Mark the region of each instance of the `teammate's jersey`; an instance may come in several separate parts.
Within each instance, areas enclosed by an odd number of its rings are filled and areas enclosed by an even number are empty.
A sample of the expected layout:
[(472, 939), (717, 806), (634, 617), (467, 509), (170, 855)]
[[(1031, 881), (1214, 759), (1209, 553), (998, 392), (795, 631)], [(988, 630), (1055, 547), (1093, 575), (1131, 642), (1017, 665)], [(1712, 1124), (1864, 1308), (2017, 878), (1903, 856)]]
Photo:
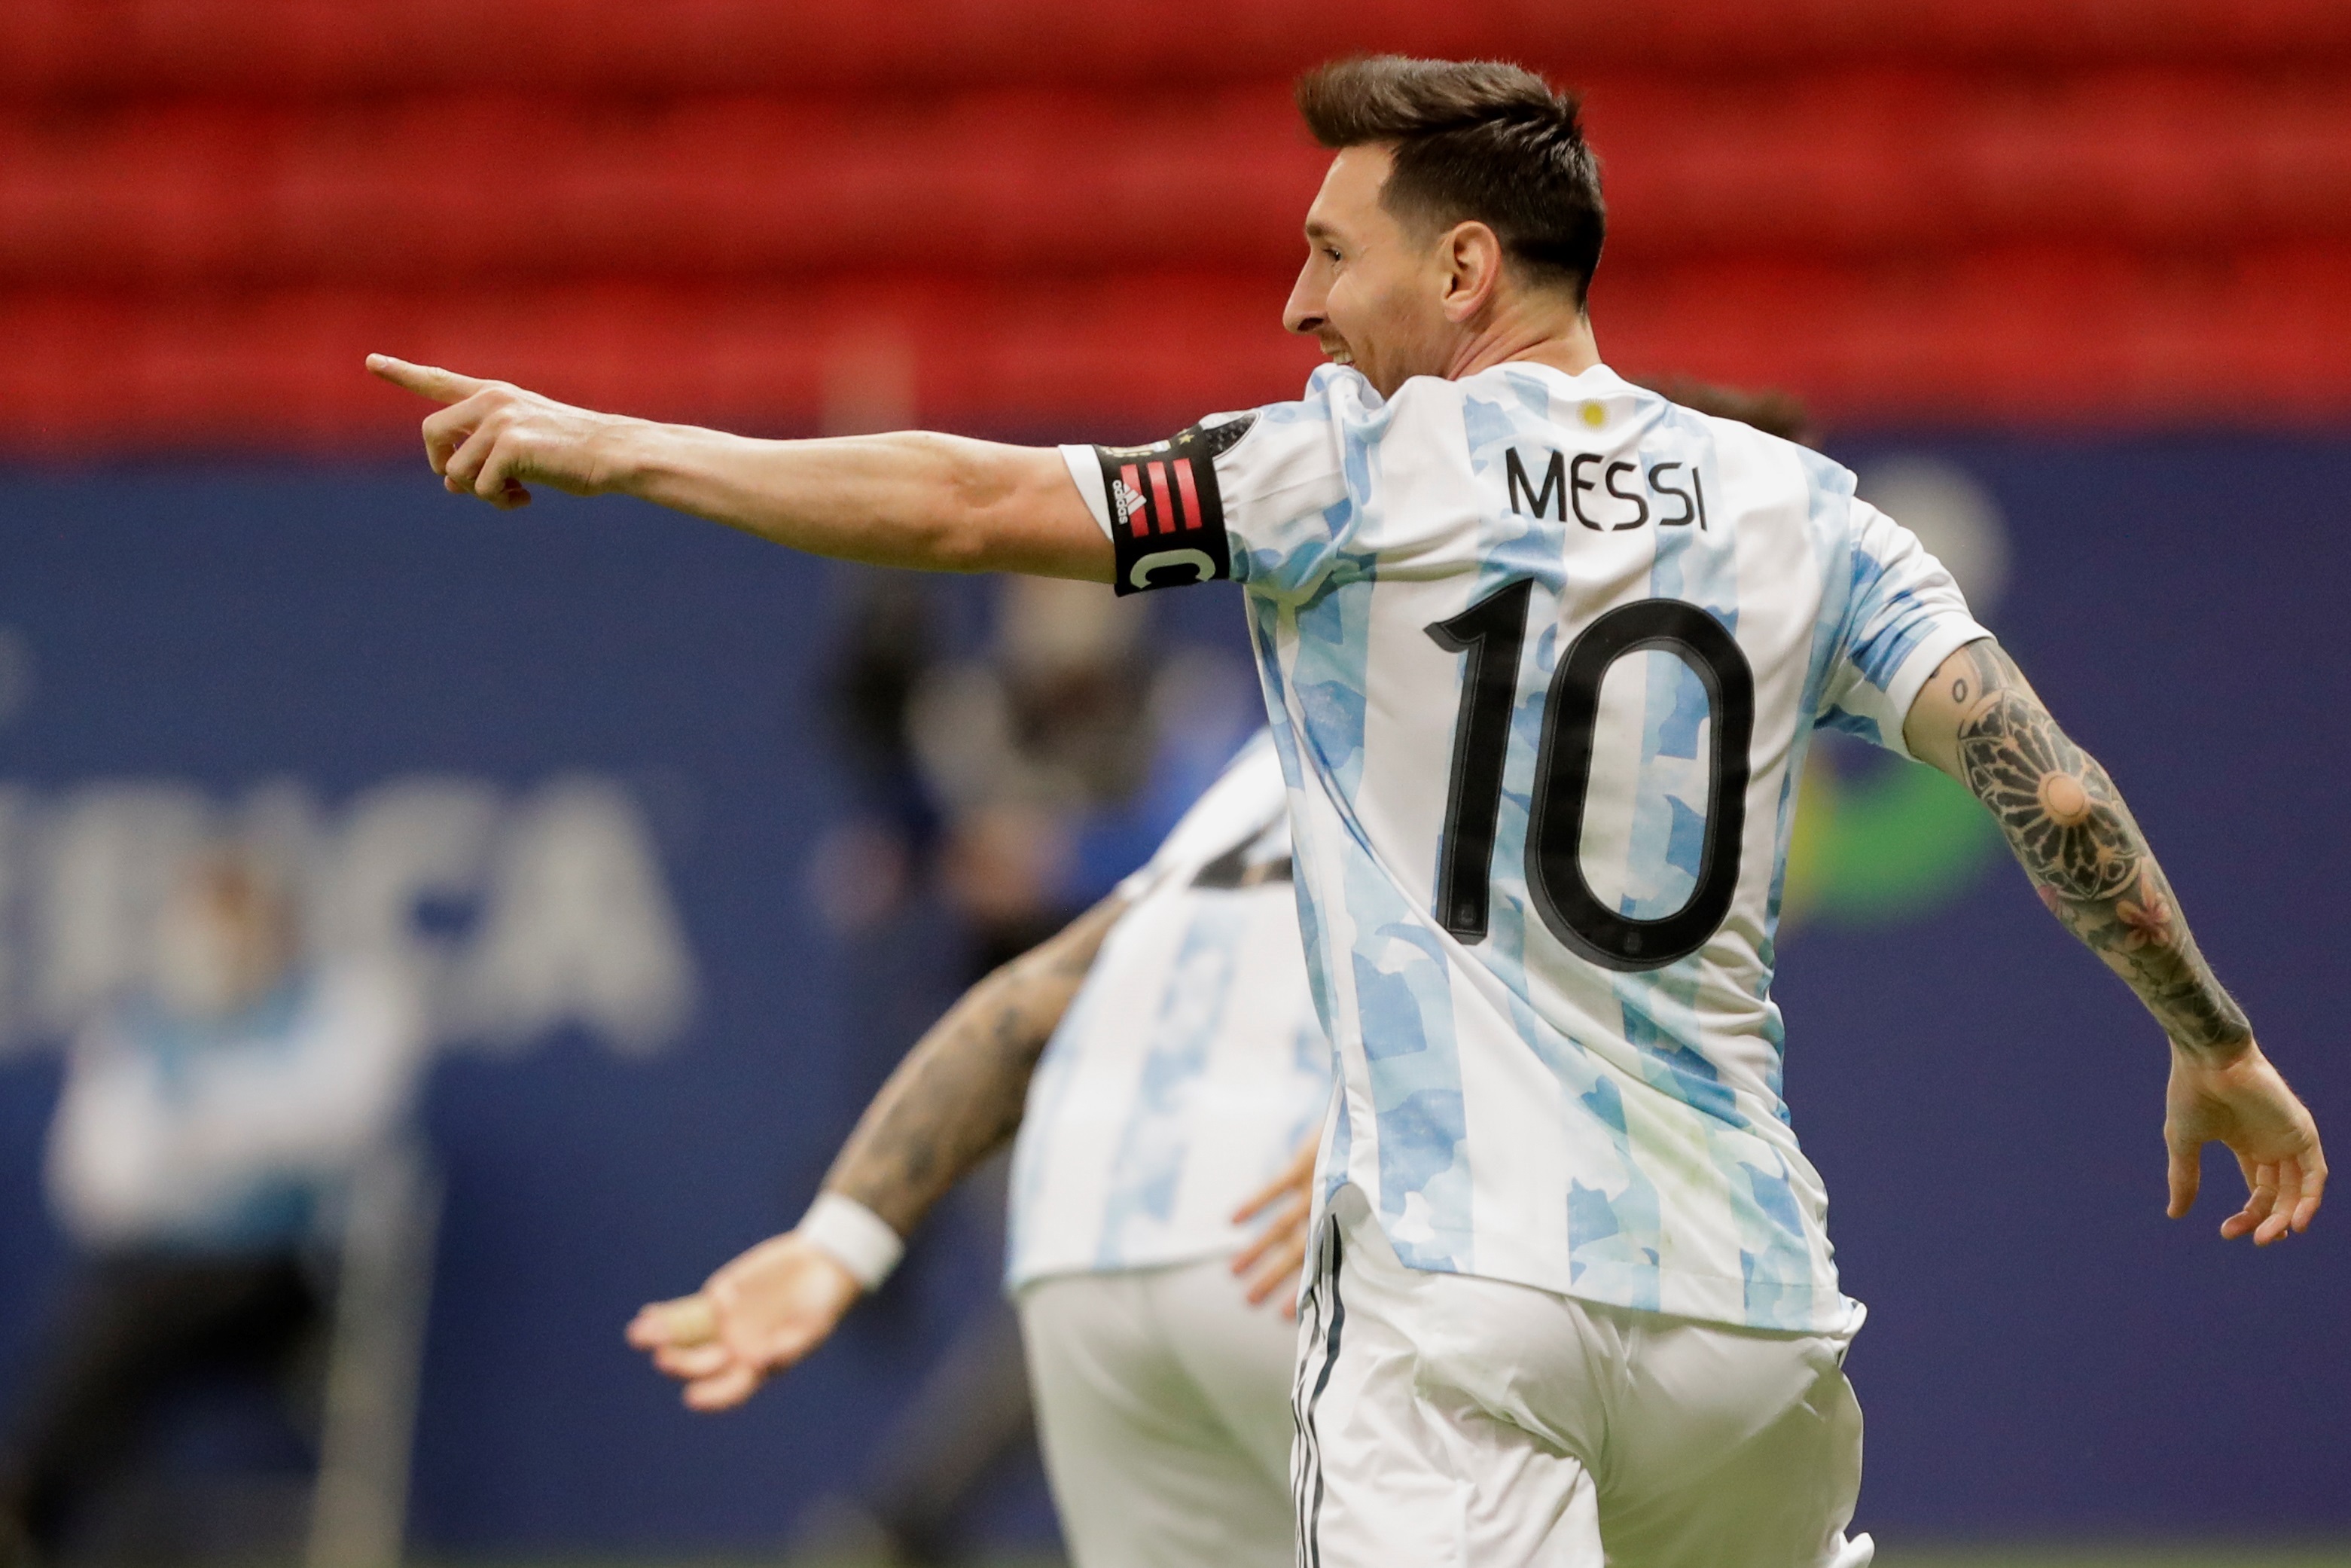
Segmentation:
[(1274, 1176), (1322, 1120), (1331, 1099), (1333, 1060), (1309, 989), (1292, 885), (1285, 780), (1270, 738), (1261, 731), (1184, 817), (1152, 861), (1123, 886), (1134, 902), (1112, 930), (1034, 1074), (1013, 1162), (1008, 1281), (1014, 1288), (1047, 1275), (1155, 1267), (1232, 1251), (1248, 1233), (1232, 1223), (1233, 1209)]
[(1797, 783), (1812, 729), (1830, 724), (1898, 748), (1909, 702), (1944, 656), (1983, 634), (1948, 575), (1909, 533), (1855, 497), (1849, 473), (1796, 445), (1673, 404), (1609, 372), (1511, 363), (1454, 382), (1416, 378), (1385, 402), (1352, 369), (1319, 370), (1303, 401), (1221, 416), (1151, 448), (1064, 448), (1071, 473), (1114, 543), (1122, 591), (1228, 575), (1240, 581), (1292, 801), (1301, 916), (1318, 1005), (1337, 1047), (1343, 1082), (1326, 1146), (1324, 1194), (1358, 1183), (1406, 1263), (1508, 1280), (1605, 1302), (1758, 1328), (1834, 1330), (1853, 1310), (1837, 1288), (1821, 1181), (1800, 1150), (1782, 1099), (1782, 1019), (1770, 998), (1778, 905)]

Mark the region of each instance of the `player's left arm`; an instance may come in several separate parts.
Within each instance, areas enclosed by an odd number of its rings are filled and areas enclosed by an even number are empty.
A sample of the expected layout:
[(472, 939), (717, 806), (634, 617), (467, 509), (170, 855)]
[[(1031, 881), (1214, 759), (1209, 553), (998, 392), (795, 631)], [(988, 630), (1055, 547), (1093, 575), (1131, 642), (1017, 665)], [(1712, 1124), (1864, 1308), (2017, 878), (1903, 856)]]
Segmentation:
[(1060, 453), (922, 432), (805, 441), (760, 440), (574, 408), (513, 385), (376, 355), (367, 361), (372, 373), (444, 406), (423, 422), (428, 460), (447, 488), (507, 508), (529, 504), (533, 484), (580, 495), (624, 494), (722, 523), (805, 552), (888, 566), (953, 571), (1008, 571), (1108, 582), (1113, 575), (1113, 548), (1076, 488)]
[(2327, 1171), (2313, 1117), (2260, 1051), (2243, 1011), (2219, 981), (2190, 931), (2167, 876), (2105, 768), (2068, 737), (2007, 653), (1988, 636), (1952, 653), (1928, 681), (1907, 714), (1903, 735), (1912, 753), (1964, 784), (1991, 811), (2046, 908), (2134, 989), (2172, 1042), (2166, 1122), (2171, 1217), (2183, 1217), (2196, 1197), (2201, 1147), (2217, 1140), (2235, 1153), (2248, 1186), (2247, 1201), (2220, 1228), (2227, 1239), (2251, 1234), (2259, 1245), (2306, 1228), (2319, 1207)]

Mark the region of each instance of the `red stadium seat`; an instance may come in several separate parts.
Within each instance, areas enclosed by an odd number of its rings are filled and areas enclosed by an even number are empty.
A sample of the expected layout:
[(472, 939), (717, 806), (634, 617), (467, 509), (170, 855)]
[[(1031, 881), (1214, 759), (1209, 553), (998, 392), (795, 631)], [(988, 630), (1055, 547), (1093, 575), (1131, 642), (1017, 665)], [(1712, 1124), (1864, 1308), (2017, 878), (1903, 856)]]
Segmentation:
[[(1163, 0), (968, 0), (892, 7), (835, 0), (784, 7), (740, 0), (18, 0), (0, 11), (0, 317), (23, 351), (0, 367), (0, 443), (22, 453), (180, 444), (372, 441), (408, 417), (348, 369), (368, 347), (442, 353), (633, 407), (782, 428), (814, 428), (857, 342), (893, 344), (914, 366), (916, 413), (935, 421), (1036, 430), (1078, 416), (1134, 427), (1284, 392), (1311, 358), (1273, 326), (1299, 249), (1298, 221), (1323, 163), (1288, 107), (1289, 73), (1343, 45), (1518, 54), (1583, 86), (1612, 193), (1612, 240), (1598, 294), (1603, 340), (1624, 367), (1782, 385), (1845, 418), (2326, 419), (2351, 413), (2351, 359), (2338, 350), (2351, 275), (2351, 10), (2335, 0), (1679, 1), (1580, 14), (1529, 0), (1449, 13), (1414, 4), (1173, 6)], [(257, 426), (232, 387), (293, 404)]]

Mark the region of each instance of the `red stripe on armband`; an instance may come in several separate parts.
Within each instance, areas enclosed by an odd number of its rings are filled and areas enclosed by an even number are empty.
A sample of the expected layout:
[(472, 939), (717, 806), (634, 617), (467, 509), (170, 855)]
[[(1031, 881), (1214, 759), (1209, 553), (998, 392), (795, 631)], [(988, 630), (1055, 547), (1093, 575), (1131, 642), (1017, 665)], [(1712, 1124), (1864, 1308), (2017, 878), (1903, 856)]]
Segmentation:
[(1157, 533), (1165, 534), (1175, 531), (1176, 526), (1167, 482), (1166, 465), (1161, 462), (1153, 462), (1147, 465), (1151, 482), (1153, 497), (1158, 515)]
[[(1133, 510), (1126, 516), (1131, 533), (1138, 538), (1148, 535), (1148, 520), (1143, 503), (1144, 497), (1140, 475), (1136, 465), (1129, 463), (1121, 468), (1121, 481), (1127, 496), (1133, 497)], [(1113, 497), (1114, 505), (1119, 504), (1123, 497)]]
[(1196, 530), (1203, 526), (1192, 461), (1187, 457), (1176, 458), (1172, 465), (1182, 501), (1185, 515), (1184, 525), (1187, 530)]

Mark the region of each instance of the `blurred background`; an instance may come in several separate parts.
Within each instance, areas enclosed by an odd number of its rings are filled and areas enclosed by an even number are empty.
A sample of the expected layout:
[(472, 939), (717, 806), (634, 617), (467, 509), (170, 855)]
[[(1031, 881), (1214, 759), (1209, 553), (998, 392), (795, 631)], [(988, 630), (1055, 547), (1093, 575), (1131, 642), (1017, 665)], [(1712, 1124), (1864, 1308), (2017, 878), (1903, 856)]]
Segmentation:
[[(695, 1418), (619, 1339), (629, 1312), (796, 1218), (865, 1098), (946, 999), (1131, 869), (1258, 719), (1236, 600), (1222, 589), (1113, 605), (1087, 590), (904, 578), (820, 564), (628, 504), (547, 500), (508, 517), (442, 496), (415, 455), (417, 406), (358, 370), (371, 349), (513, 379), (573, 401), (782, 435), (924, 425), (1024, 440), (1128, 440), (1294, 393), (1316, 356), (1277, 327), (1322, 157), (1296, 129), (1286, 84), (1314, 60), (1364, 48), (1510, 57), (1584, 89), (1614, 216), (1593, 309), (1604, 352), (1625, 374), (1786, 393), (1872, 498), (1928, 537), (2067, 722), (2128, 788), (2218, 966), (2326, 1126), (2351, 1117), (2339, 1005), (2351, 694), (2351, 9), (2334, 0), (1669, 0), (1642, 6), (1020, 0), (6, 0), (0, 4), (0, 1419), (18, 1492), (64, 1561), (282, 1561), (1050, 1560), (1057, 1546), (1035, 1461), (989, 1390), (1001, 1195), (977, 1181), (831, 1347), (737, 1416)], [(2126, 993), (2046, 919), (1970, 802), (1925, 771), (1828, 747), (1807, 782), (1781, 983), (1797, 1123), (1830, 1184), (1847, 1287), (1873, 1309), (1851, 1364), (1872, 1425), (1862, 1516), (1892, 1563), (2351, 1561), (2351, 1216), (2259, 1256), (2160, 1218), (2160, 1040)]]

